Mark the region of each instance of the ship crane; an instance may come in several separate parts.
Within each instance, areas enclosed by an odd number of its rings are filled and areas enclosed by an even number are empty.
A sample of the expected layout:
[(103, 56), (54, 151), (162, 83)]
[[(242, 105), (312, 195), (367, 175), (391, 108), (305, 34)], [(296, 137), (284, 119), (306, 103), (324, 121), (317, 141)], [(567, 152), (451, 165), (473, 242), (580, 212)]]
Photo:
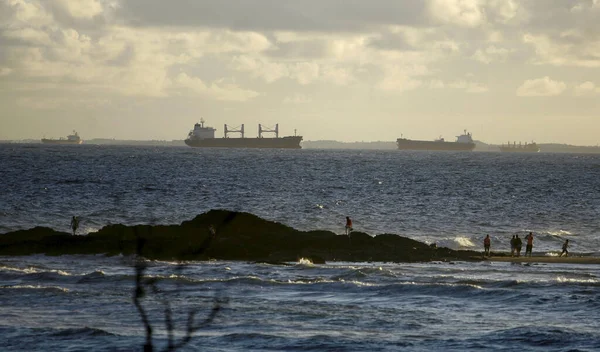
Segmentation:
[(262, 135), (262, 133), (275, 133), (275, 138), (279, 138), (278, 133), (278, 124), (276, 124), (274, 129), (267, 128), (263, 128), (261, 124), (259, 124), (258, 127), (258, 138), (263, 138)]
[(244, 124), (243, 124), (240, 126), (233, 128), (228, 127), (226, 123), (224, 126), (224, 138), (229, 138), (228, 135), (230, 133), (240, 133), (242, 139), (243, 137), (244, 139)]

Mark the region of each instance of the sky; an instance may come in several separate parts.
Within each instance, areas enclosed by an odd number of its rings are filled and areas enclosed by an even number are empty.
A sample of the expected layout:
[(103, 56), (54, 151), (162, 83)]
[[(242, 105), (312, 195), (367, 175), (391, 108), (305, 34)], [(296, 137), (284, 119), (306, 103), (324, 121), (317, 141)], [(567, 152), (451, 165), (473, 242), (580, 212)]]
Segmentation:
[(271, 128), (278, 123), (281, 135), (302, 135), (304, 140), (393, 141), (399, 137), (431, 140), (440, 136), (450, 141), (467, 129), (476, 140), (497, 144), (509, 141), (595, 145), (600, 144), (600, 0), (171, 0), (0, 0), (0, 140), (58, 138), (77, 130), (83, 139), (95, 138), (181, 140), (201, 117), (222, 136), (224, 123), (233, 128), (244, 123), (247, 137), (256, 136), (258, 123)]

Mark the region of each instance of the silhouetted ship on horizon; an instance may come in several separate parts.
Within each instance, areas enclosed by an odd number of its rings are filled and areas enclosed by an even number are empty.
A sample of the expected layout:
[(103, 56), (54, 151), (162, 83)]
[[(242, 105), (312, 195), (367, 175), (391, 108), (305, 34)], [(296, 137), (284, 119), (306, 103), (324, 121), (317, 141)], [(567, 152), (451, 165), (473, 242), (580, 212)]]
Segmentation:
[[(226, 123), (224, 126), (224, 138), (215, 138), (215, 128), (204, 125), (205, 121), (201, 119), (200, 123), (196, 123), (193, 130), (189, 132), (187, 139), (185, 140), (185, 144), (191, 147), (218, 148), (274, 148), (297, 149), (301, 148), (300, 143), (302, 140), (302, 136), (291, 136), (279, 137), (279, 132), (277, 123), (274, 129), (264, 128), (260, 123), (258, 126), (258, 137), (246, 138), (244, 135), (244, 126), (242, 123), (241, 128), (229, 128)], [(263, 137), (262, 133), (274, 133), (276, 137)], [(239, 133), (240, 137), (229, 138), (229, 133)]]
[(405, 138), (398, 138), (396, 143), (399, 150), (419, 150), (442, 151), (471, 151), (475, 148), (475, 144), (473, 141), (471, 133), (467, 133), (465, 129), (464, 134), (457, 136), (457, 140), (454, 142), (447, 142), (441, 137), (433, 141), (412, 140)]
[(521, 143), (520, 141), (518, 145), (516, 142), (511, 143), (509, 142), (506, 144), (502, 144), (504, 145), (499, 146), (499, 148), (501, 152), (540, 152), (540, 148), (535, 142), (522, 144)]
[(45, 144), (81, 144), (84, 142), (83, 141), (75, 130), (72, 135), (68, 135), (67, 138), (51, 139), (41, 138), (41, 142)]

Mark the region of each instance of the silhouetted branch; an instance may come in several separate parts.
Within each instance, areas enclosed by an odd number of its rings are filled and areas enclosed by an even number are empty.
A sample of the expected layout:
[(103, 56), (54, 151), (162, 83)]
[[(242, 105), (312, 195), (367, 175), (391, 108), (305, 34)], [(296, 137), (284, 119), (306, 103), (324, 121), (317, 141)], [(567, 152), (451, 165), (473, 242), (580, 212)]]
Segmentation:
[[(173, 317), (173, 310), (170, 301), (164, 297), (159, 300), (161, 305), (163, 305), (164, 321), (167, 334), (167, 346), (162, 350), (166, 352), (172, 352), (185, 346), (192, 340), (194, 333), (210, 325), (216, 318), (221, 309), (222, 305), (226, 303), (227, 299), (219, 299), (216, 293), (212, 308), (206, 317), (197, 323), (197, 316), (201, 310), (197, 308), (190, 310), (187, 315), (187, 320), (185, 328), (185, 335), (177, 342), (174, 335), (176, 328)], [(162, 293), (158, 286), (158, 280), (154, 278), (146, 279), (145, 274), (147, 266), (142, 257), (143, 250), (146, 240), (139, 236), (137, 229), (134, 226), (134, 232), (137, 239), (135, 271), (136, 273), (136, 284), (134, 296), (134, 303), (139, 313), (146, 332), (146, 339), (144, 347), (144, 352), (153, 352), (154, 348), (153, 343), (153, 326), (145, 309), (142, 304), (142, 299), (146, 297), (147, 290), (160, 297)], [(209, 247), (216, 235), (216, 229), (211, 225), (209, 228), (209, 235), (193, 253), (197, 255), (203, 254)], [(176, 272), (181, 273), (186, 265), (180, 263), (176, 268)], [(149, 231), (153, 231), (151, 227)]]

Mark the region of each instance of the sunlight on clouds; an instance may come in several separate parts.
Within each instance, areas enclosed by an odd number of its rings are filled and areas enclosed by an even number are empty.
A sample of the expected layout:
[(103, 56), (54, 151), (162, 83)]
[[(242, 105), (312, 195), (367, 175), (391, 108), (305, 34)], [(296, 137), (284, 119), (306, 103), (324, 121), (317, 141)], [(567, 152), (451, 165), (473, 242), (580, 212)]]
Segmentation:
[(485, 14), (483, 11), (479, 0), (430, 0), (429, 7), (432, 17), (441, 23), (444, 23), (467, 27), (477, 27), (485, 22)]
[(548, 64), (558, 66), (600, 67), (600, 55), (597, 54), (600, 52), (600, 37), (596, 36), (593, 41), (584, 40), (582, 33), (574, 30), (561, 32), (559, 40), (546, 35), (535, 35), (528, 33), (523, 36), (524, 43), (531, 44), (534, 48), (537, 56), (533, 61), (537, 65)]
[(258, 92), (243, 89), (232, 83), (227, 83), (222, 80), (214, 82), (207, 86), (201, 79), (189, 76), (185, 73), (179, 73), (174, 81), (173, 89), (183, 88), (187, 88), (192, 92), (198, 95), (224, 101), (239, 101), (241, 102), (249, 100), (258, 96)]
[(593, 82), (587, 81), (585, 82), (580, 84), (575, 87), (574, 88), (574, 94), (578, 96), (589, 96), (600, 95), (600, 87), (597, 87)]
[(566, 88), (566, 84), (563, 82), (551, 80), (548, 76), (539, 79), (527, 80), (518, 88), (516, 92), (517, 96), (526, 97), (556, 96), (562, 94)]
[[(326, 115), (332, 120), (361, 118), (364, 110), (373, 111), (374, 122), (388, 123), (388, 110), (404, 109), (408, 116), (445, 116), (448, 110), (420, 102), (435, 99), (458, 112), (467, 105), (480, 112), (488, 110), (499, 116), (520, 114), (548, 116), (544, 109), (551, 106), (554, 115), (597, 112), (597, 107), (588, 104), (599, 94), (600, 40), (600, 0), (546, 1), (487, 0), (431, 0), (398, 2), (378, 0), (368, 4), (350, 2), (343, 7), (335, 1), (313, 2), (309, 5), (281, 2), (274, 6), (265, 0), (234, 8), (220, 2), (163, 2), (156, 0), (0, 0), (0, 98), (7, 102), (0, 110), (0, 116), (35, 115), (42, 109), (53, 109), (63, 106), (68, 116), (68, 110), (87, 105), (90, 113), (101, 115), (110, 107), (93, 101), (120, 99), (131, 103), (131, 115), (141, 111), (137, 102), (168, 109), (175, 104), (187, 104), (194, 109), (204, 105), (212, 111), (236, 115), (235, 101), (251, 114), (272, 113), (283, 104), (305, 104), (313, 109), (314, 101), (330, 101), (332, 114)], [(469, 113), (467, 108), (463, 120), (478, 126), (482, 114)], [(545, 97), (547, 104), (539, 104), (539, 99), (522, 99), (515, 104), (517, 97)], [(371, 106), (374, 99), (387, 108), (380, 110)], [(295, 111), (284, 119), (300, 118)], [(475, 132), (485, 138), (485, 130)], [(564, 77), (577, 77), (568, 83)], [(355, 138), (345, 132), (342, 138)], [(319, 95), (304, 95), (318, 90)], [(39, 100), (35, 97), (56, 97)]]
[(53, 4), (53, 5), (61, 8), (66, 11), (69, 15), (73, 17), (78, 18), (90, 19), (102, 13), (104, 9), (100, 1), (94, 0), (79, 0), (75, 1), (67, 0), (53, 0), (49, 2)]
[(0, 20), (10, 29), (15, 29), (32, 26), (39, 27), (53, 24), (54, 20), (50, 13), (45, 10), (41, 3), (36, 1), (16, 0), (4, 0), (0, 2)]

